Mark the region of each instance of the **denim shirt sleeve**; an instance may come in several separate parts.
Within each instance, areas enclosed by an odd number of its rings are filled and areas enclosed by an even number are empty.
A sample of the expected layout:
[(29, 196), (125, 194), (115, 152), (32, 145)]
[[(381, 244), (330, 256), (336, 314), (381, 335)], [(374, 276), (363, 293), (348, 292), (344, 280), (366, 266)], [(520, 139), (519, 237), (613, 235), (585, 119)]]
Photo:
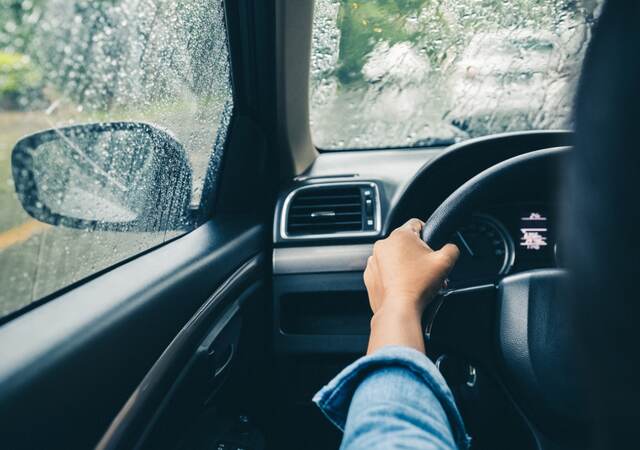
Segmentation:
[(470, 438), (466, 433), (462, 419), (447, 384), (434, 364), (423, 354), (411, 348), (391, 346), (383, 348), (374, 354), (361, 358), (346, 368), (314, 396), (313, 400), (332, 423), (345, 432), (341, 448), (346, 450), (411, 448), (416, 449), (466, 449), (470, 448)]

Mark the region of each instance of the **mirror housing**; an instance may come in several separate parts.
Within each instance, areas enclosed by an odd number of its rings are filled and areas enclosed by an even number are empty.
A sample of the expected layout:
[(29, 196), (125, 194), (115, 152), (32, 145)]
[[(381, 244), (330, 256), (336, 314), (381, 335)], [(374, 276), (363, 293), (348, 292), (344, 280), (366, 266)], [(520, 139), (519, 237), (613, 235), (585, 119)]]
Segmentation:
[(12, 153), (12, 173), (17, 196), (26, 212), (39, 221), (54, 225), (80, 229), (139, 232), (169, 230), (182, 230), (190, 228), (193, 220), (191, 207), (192, 173), (184, 147), (171, 135), (149, 124), (129, 122), (109, 122), (84, 124), (46, 130), (24, 137), (16, 143)]

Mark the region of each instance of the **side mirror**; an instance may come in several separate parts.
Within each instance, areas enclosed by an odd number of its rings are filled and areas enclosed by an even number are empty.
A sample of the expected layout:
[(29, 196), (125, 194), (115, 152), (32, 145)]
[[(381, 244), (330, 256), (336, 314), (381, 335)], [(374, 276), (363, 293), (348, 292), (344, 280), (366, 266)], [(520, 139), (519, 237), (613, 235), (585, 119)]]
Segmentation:
[(15, 146), (12, 153), (12, 172), (17, 195), (25, 211), (37, 220), (50, 224), (82, 229), (121, 231), (144, 231), (177, 230), (188, 228), (191, 222), (190, 206), (192, 183), (192, 173), (184, 148), (169, 134), (146, 123), (114, 122), (86, 124), (46, 130), (22, 138)]

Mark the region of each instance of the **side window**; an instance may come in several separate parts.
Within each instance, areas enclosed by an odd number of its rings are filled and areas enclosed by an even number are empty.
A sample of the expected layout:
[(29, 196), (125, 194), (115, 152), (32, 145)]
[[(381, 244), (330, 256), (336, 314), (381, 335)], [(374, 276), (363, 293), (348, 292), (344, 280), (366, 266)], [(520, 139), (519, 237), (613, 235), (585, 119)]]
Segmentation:
[(196, 0), (0, 0), (0, 318), (87, 276), (194, 228), (203, 215), (204, 203), (212, 194), (232, 109), (229, 57), (222, 1)]

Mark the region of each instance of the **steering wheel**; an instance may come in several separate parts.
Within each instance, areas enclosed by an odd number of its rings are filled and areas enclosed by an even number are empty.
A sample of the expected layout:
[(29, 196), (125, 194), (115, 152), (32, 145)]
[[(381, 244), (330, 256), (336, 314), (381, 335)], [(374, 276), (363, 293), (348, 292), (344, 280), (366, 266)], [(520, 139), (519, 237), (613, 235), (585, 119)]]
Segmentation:
[[(443, 351), (461, 355), (474, 366), (483, 367), (495, 378), (515, 408), (519, 412), (535, 438), (535, 446), (540, 449), (577, 448), (581, 446), (579, 432), (587, 421), (582, 375), (573, 358), (574, 347), (570, 305), (562, 299), (563, 285), (567, 278), (566, 271), (555, 268), (523, 272), (505, 277), (496, 284), (443, 292), (431, 305), (427, 313), (426, 331), (429, 341)], [(538, 180), (543, 183), (561, 168), (571, 153), (570, 147), (534, 151), (509, 159), (482, 172), (462, 185), (439, 206), (423, 227), (422, 238), (431, 248), (439, 248), (447, 242), (467, 217), (488, 201), (495, 201), (508, 195), (525, 180)]]

